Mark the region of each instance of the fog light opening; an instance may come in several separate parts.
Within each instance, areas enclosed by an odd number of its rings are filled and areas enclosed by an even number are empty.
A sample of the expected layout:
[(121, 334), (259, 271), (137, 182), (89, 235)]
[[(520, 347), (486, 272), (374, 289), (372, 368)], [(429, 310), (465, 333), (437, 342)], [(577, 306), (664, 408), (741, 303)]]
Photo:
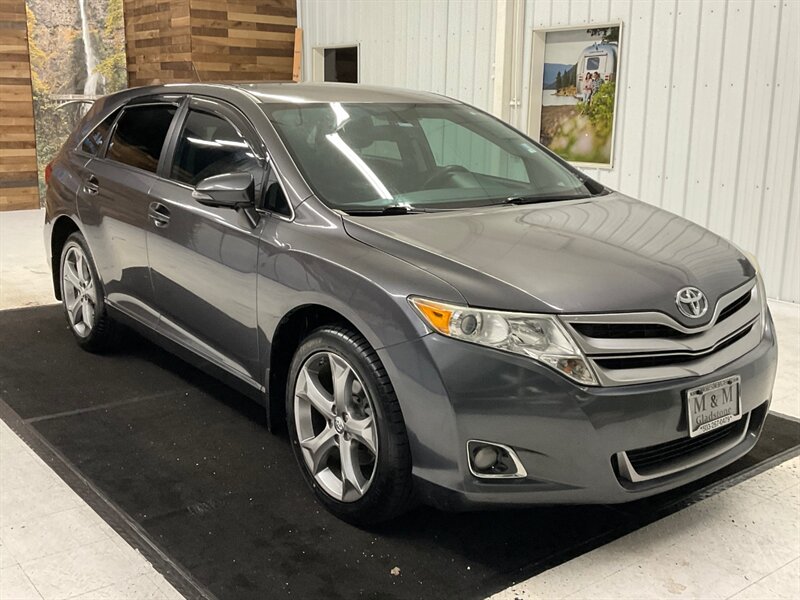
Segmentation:
[(470, 440), (467, 445), (467, 451), (470, 471), (478, 478), (521, 478), (528, 476), (515, 452), (510, 447), (500, 444), (475, 440)]

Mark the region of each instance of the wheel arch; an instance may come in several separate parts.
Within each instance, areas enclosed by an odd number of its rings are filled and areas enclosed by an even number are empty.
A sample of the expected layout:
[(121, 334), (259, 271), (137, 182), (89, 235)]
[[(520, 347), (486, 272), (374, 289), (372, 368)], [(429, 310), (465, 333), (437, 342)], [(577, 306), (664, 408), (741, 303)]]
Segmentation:
[(271, 340), (266, 379), (268, 424), (271, 431), (281, 430), (285, 423), (285, 395), (290, 364), (298, 347), (311, 331), (326, 325), (338, 325), (347, 327), (367, 338), (365, 332), (340, 312), (322, 304), (308, 303), (293, 308), (279, 321)]
[(52, 228), (50, 244), (51, 249), (50, 256), (53, 287), (55, 296), (58, 300), (62, 299), (61, 293), (60, 276), (60, 264), (62, 249), (68, 237), (73, 233), (81, 231), (76, 221), (66, 214), (58, 217), (54, 222)]

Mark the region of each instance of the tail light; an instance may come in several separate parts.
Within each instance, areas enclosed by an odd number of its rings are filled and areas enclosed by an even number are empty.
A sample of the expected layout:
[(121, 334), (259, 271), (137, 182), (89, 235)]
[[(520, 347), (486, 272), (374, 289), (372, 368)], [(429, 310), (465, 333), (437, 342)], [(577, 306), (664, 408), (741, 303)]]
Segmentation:
[(45, 184), (48, 186), (52, 175), (52, 161), (45, 166), (44, 172), (44, 176)]

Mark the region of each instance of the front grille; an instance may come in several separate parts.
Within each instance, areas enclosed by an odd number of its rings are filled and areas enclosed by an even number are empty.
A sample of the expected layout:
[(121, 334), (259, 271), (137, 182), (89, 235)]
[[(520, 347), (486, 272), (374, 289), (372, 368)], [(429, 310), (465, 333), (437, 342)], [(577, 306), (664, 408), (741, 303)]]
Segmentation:
[[(654, 354), (642, 356), (627, 356), (595, 359), (596, 364), (607, 369), (634, 369), (688, 363), (697, 360), (707, 353)], [(710, 352), (718, 352), (732, 345), (747, 335), (754, 325), (750, 325), (714, 347)]]
[(603, 323), (574, 323), (573, 328), (585, 336), (593, 338), (616, 339), (622, 339), (629, 338), (633, 339), (652, 338), (679, 338), (688, 337), (693, 334), (684, 333), (666, 325), (647, 323), (627, 323), (623, 324)]
[(627, 385), (708, 374), (731, 362), (756, 346), (761, 338), (760, 318), (761, 300), (758, 296), (757, 281), (754, 279), (719, 298), (711, 313), (715, 316), (710, 323), (688, 328), (663, 312), (621, 313), (574, 315), (564, 315), (562, 319), (594, 369), (601, 385)]
[(703, 448), (711, 445), (732, 435), (737, 434), (741, 431), (742, 421), (736, 421), (712, 431), (694, 438), (687, 437), (672, 441), (627, 452), (628, 459), (637, 472), (644, 472), (657, 468), (665, 463), (689, 456)]
[(611, 459), (612, 465), (621, 483), (626, 486), (633, 485), (675, 474), (708, 461), (730, 450), (745, 440), (748, 432), (759, 431), (766, 417), (768, 406), (766, 401), (742, 416), (739, 420), (693, 438), (687, 436), (679, 439), (650, 446), (616, 453)]

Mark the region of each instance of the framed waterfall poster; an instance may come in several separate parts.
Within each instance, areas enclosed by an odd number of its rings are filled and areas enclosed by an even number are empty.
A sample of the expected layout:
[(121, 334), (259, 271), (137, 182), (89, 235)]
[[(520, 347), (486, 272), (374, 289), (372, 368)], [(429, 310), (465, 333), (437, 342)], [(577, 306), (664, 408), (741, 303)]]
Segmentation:
[(123, 0), (26, 0), (28, 43), (30, 58), (40, 198), (44, 196), (44, 169), (58, 151), (70, 133), (97, 97), (127, 88), (127, 76)]
[(617, 85), (620, 69), (622, 22), (596, 25), (590, 24), (575, 27), (534, 31), (534, 55), (531, 92), (530, 134), (551, 150), (566, 160), (579, 166), (599, 168), (612, 168), (617, 97)]

